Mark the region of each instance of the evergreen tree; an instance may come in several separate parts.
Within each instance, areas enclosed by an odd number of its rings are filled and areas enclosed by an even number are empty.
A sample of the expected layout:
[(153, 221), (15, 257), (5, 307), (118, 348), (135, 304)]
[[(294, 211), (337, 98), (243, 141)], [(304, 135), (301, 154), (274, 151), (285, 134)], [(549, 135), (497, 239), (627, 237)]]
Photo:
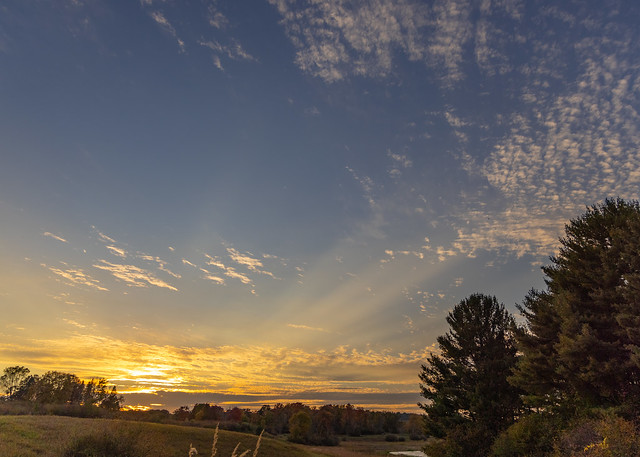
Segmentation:
[(512, 315), (495, 298), (481, 294), (475, 294), (463, 300), (448, 314), (447, 321), (450, 326), (449, 332), (437, 339), (441, 354), (430, 356), (420, 375), (422, 396), (429, 402), (419, 405), (426, 412), (425, 421), (427, 434), (445, 439), (426, 449), (431, 457), (448, 456), (483, 457), (487, 455), (494, 438), (503, 430), (512, 423), (520, 408), (519, 391), (506, 381), (516, 363), (515, 326)]
[(524, 331), (518, 333), (517, 339), (520, 351), (527, 357), (520, 357), (514, 374), (508, 381), (526, 392), (525, 405), (536, 408), (543, 408), (557, 406), (564, 390), (562, 380), (556, 372), (556, 363), (558, 356), (556, 347), (558, 343), (560, 328), (560, 318), (553, 305), (552, 295), (547, 292), (531, 290), (522, 305), (517, 307), (528, 322)]
[(590, 407), (609, 406), (626, 406), (630, 409), (639, 404), (640, 394), (640, 297), (640, 207), (637, 202), (627, 202), (617, 198), (589, 208), (587, 212), (567, 225), (558, 255), (551, 258), (552, 264), (543, 268), (548, 290), (543, 293), (535, 293), (522, 305), (528, 325), (528, 332), (519, 338), (523, 358), (512, 381), (540, 398), (555, 399), (556, 404)]

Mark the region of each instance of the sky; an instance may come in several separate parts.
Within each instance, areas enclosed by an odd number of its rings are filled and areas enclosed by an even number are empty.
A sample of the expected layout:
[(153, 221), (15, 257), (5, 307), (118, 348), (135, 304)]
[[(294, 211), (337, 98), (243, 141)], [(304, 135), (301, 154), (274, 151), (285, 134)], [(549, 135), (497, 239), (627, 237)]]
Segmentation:
[(35, 374), (58, 369), (84, 378), (105, 377), (118, 386), (127, 404), (171, 410), (198, 402), (253, 408), (273, 403), (352, 404), (374, 409), (418, 412), (420, 365), (437, 349), (436, 338), (447, 331), (446, 314), (462, 299), (475, 292), (495, 295), (512, 313), (531, 288), (544, 288), (542, 266), (550, 263), (566, 222), (608, 197), (638, 199), (640, 182), (640, 6), (636, 1), (404, 0), (56, 0), (0, 0), (0, 368), (24, 364)]

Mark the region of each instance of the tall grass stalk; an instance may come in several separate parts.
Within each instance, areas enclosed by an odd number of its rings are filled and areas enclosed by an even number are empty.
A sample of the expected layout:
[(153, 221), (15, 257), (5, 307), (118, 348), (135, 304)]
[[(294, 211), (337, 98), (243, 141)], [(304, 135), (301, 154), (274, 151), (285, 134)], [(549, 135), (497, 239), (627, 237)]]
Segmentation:
[[(215, 429), (213, 442), (212, 447), (211, 457), (215, 457), (217, 454), (217, 444), (218, 438), (219, 424), (217, 424)], [(242, 454), (238, 455), (237, 452), (240, 443), (238, 443), (232, 452), (231, 457), (245, 457), (249, 454), (250, 450), (245, 450)], [(261, 442), (262, 437), (264, 430), (260, 434), (257, 441), (256, 446), (253, 452), (252, 457), (257, 457)], [(191, 443), (188, 456), (192, 457), (198, 454), (198, 452)]]
[(218, 439), (219, 423), (216, 426), (212, 447), (212, 450), (211, 457), (215, 457), (217, 453), (217, 443)]

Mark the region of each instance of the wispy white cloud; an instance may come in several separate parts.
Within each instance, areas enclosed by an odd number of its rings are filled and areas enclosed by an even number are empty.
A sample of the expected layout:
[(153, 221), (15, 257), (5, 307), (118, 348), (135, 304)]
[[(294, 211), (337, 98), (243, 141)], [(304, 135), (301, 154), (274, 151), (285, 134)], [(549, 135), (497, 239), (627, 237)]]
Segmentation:
[(225, 280), (219, 276), (216, 276), (212, 274), (205, 274), (204, 278), (213, 282), (220, 285), (224, 285), (225, 284)]
[(209, 5), (208, 10), (208, 14), (207, 14), (209, 25), (218, 29), (224, 29), (229, 25), (229, 21), (226, 16), (222, 13), (215, 3)]
[(353, 177), (360, 185), (364, 193), (364, 197), (371, 209), (377, 206), (376, 202), (374, 198), (374, 182), (370, 177), (366, 176), (361, 176), (357, 174), (355, 170), (347, 166), (346, 169), (350, 172)]
[(115, 246), (109, 245), (105, 247), (113, 254), (117, 256), (122, 258), (126, 258), (127, 256), (127, 251), (121, 248)]
[(148, 271), (134, 265), (114, 264), (104, 260), (100, 260), (99, 263), (94, 264), (92, 267), (107, 271), (117, 278), (134, 287), (145, 287), (154, 286), (162, 288), (166, 288), (170, 290), (177, 291), (177, 288), (156, 277), (155, 275)]
[(168, 263), (159, 257), (146, 254), (142, 253), (137, 253), (137, 257), (148, 262), (155, 263), (160, 271), (162, 271), (177, 279), (181, 278), (181, 275), (174, 272), (167, 268)]
[(417, 250), (397, 250), (385, 249), (385, 256), (380, 261), (381, 264), (387, 263), (395, 260), (399, 256), (403, 256), (414, 257), (421, 260), (425, 259), (425, 253), (421, 251)]
[(227, 248), (227, 251), (231, 260), (241, 265), (243, 265), (252, 271), (258, 272), (263, 266), (262, 262), (258, 259), (254, 258), (251, 253), (242, 254), (234, 248)]
[(79, 267), (71, 267), (64, 263), (62, 268), (58, 268), (42, 264), (42, 266), (48, 269), (53, 273), (67, 281), (67, 283), (77, 286), (86, 286), (92, 289), (103, 291), (107, 291), (108, 289), (101, 285), (100, 281), (94, 278)]
[(224, 270), (224, 275), (230, 278), (240, 280), (243, 284), (252, 285), (252, 280), (246, 275), (237, 271), (236, 270), (235, 268), (231, 267), (226, 267), (225, 272)]
[(198, 267), (193, 263), (186, 259), (182, 259), (182, 264), (190, 266), (196, 268)]
[(76, 321), (64, 318), (63, 321), (64, 322), (69, 325), (82, 329), (86, 328), (87, 326)]
[(152, 11), (150, 14), (151, 18), (163, 29), (171, 35), (176, 41), (178, 45), (181, 52), (185, 52), (186, 47), (184, 42), (178, 35), (175, 28), (172, 25), (160, 11)]
[(222, 44), (215, 40), (203, 41), (199, 41), (198, 44), (211, 50), (212, 52), (212, 57), (214, 64), (219, 70), (224, 71), (224, 66), (223, 68), (221, 57), (224, 56), (232, 60), (241, 61), (256, 61), (257, 59), (245, 50), (240, 43), (233, 39), (229, 44)]
[[(208, 259), (207, 264), (213, 266), (222, 270), (224, 276), (227, 276), (228, 278), (237, 279), (244, 284), (253, 286), (253, 281), (245, 274), (239, 272), (233, 267), (225, 265), (220, 259), (212, 256), (206, 255)], [(208, 271), (204, 270), (210, 276), (213, 276)], [(214, 274), (213, 277), (217, 277)], [(211, 277), (207, 278), (211, 280)]]
[(44, 231), (43, 236), (49, 237), (64, 243), (68, 243), (68, 241), (62, 237), (49, 232), (45, 232)]
[(331, 331), (323, 328), (313, 327), (305, 325), (288, 323), (287, 326), (288, 327), (302, 330), (306, 330), (324, 333), (332, 333)]
[(117, 243), (114, 239), (106, 235), (99, 230), (94, 226), (91, 226), (92, 230), (96, 233), (100, 241), (107, 243), (113, 244)]
[(264, 269), (264, 266), (262, 261), (256, 258), (250, 253), (241, 253), (233, 248), (227, 248), (227, 251), (231, 260), (245, 267), (251, 271), (276, 279), (274, 274)]

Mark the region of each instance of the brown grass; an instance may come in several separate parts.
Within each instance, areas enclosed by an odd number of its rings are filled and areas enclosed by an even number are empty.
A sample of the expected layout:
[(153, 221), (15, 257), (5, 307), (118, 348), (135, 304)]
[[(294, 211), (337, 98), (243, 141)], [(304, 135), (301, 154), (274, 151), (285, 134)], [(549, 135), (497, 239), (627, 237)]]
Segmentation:
[[(185, 457), (191, 445), (199, 449), (212, 449), (213, 430), (205, 428), (103, 419), (88, 419), (54, 416), (0, 416), (0, 457), (59, 457), (79, 438), (90, 435), (99, 436), (106, 433), (127, 440), (135, 440), (137, 454), (143, 457)], [(237, 452), (255, 451), (257, 437), (253, 435), (224, 431), (220, 431), (216, 445), (217, 456), (231, 456), (234, 448), (238, 445)], [(260, 444), (259, 457), (319, 457), (301, 446), (272, 439), (263, 438)]]

